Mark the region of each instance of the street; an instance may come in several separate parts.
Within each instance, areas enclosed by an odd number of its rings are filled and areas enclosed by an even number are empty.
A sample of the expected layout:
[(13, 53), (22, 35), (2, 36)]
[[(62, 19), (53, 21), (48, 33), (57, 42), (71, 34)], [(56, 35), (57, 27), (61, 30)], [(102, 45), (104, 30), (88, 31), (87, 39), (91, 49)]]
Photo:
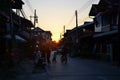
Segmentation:
[(120, 80), (120, 68), (115, 66), (112, 66), (112, 64), (106, 62), (91, 60), (76, 58), (69, 58), (69, 60), (67, 64), (62, 64), (60, 61), (60, 56), (57, 56), (57, 63), (53, 63), (46, 65), (46, 66), (45, 70), (39, 69), (35, 71), (37, 72), (30, 72), (29, 70), (29, 73), (17, 76), (15, 80)]
[(120, 0), (0, 0), (0, 80), (120, 80), (120, 43)]

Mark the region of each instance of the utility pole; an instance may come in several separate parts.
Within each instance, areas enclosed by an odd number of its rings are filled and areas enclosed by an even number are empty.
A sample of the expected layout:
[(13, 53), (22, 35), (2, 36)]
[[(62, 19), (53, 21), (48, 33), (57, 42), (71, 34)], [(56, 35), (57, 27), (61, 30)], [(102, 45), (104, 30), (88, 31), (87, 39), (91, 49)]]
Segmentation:
[(78, 29), (77, 31), (78, 23), (78, 15), (77, 10), (75, 10), (76, 22), (76, 43), (78, 43)]
[(62, 38), (62, 34), (60, 32), (60, 41)]
[(34, 29), (36, 25), (37, 16), (36, 15), (36, 10), (35, 8), (34, 15)]
[(63, 27), (64, 32), (65, 34), (65, 24)]
[(77, 10), (75, 10), (76, 22), (76, 33), (75, 38), (76, 39), (75, 42), (76, 40), (75, 45), (74, 48), (75, 46), (74, 50), (76, 56), (77, 55), (79, 54), (79, 50), (78, 46), (79, 46), (78, 33), (78, 15)]
[(30, 20), (32, 20), (33, 17), (34, 19), (34, 29), (36, 25), (37, 22), (38, 24), (38, 16), (36, 14), (36, 10), (35, 8), (34, 15), (35, 16), (30, 16)]
[(75, 10), (76, 22), (76, 27), (78, 27), (78, 15), (77, 10)]

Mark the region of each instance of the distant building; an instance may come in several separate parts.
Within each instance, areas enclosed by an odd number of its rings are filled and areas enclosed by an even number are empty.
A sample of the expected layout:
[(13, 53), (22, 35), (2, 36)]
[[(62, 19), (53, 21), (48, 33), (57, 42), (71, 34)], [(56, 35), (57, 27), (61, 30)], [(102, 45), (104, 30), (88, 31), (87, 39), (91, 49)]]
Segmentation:
[(38, 27), (37, 27), (32, 30), (33, 32), (33, 38), (35, 41), (35, 45), (36, 49), (40, 49), (42, 45), (44, 45), (48, 44), (49, 45), (51, 43), (52, 39), (51, 40), (52, 33), (49, 31), (45, 31), (42, 29)]

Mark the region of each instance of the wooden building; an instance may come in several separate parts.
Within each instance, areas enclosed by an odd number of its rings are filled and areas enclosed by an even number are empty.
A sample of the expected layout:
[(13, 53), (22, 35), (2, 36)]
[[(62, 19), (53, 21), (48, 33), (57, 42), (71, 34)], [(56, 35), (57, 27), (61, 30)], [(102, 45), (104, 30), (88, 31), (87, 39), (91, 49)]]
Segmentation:
[(110, 1), (104, 0), (100, 0), (99, 4), (93, 4), (93, 5), (89, 14), (89, 16), (94, 16), (95, 28), (95, 33), (93, 37), (94, 41), (94, 53), (106, 58), (112, 61), (115, 61), (120, 62), (120, 54), (119, 45), (120, 47), (119, 42), (120, 42), (119, 35), (120, 19), (120, 9), (119, 4), (120, 6), (120, 1), (118, 0), (108, 0)]
[[(73, 56), (78, 56), (82, 55), (86, 54), (84, 55), (91, 53), (92, 51), (92, 46), (93, 44), (92, 37), (94, 33), (94, 22), (86, 22), (82, 25), (74, 28), (75, 29), (69, 30), (64, 34), (64, 38), (63, 41), (64, 39), (64, 44), (68, 46), (70, 55)], [(87, 48), (88, 51), (86, 51)]]

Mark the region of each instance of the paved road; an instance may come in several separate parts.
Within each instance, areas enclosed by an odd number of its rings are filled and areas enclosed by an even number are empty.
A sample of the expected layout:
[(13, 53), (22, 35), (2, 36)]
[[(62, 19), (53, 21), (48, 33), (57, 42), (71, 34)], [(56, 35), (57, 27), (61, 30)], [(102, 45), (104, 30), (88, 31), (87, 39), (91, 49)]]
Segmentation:
[(57, 58), (57, 63), (52, 63), (46, 66), (46, 70), (35, 70), (38, 72), (27, 73), (29, 74), (20, 75), (16, 77), (16, 80), (120, 80), (120, 68), (113, 66), (111, 64), (104, 62), (97, 61), (91, 60), (82, 59), (78, 58), (69, 58), (69, 62), (66, 64), (62, 64), (60, 61), (60, 57)]
[(101, 61), (88, 60), (77, 58), (70, 58), (68, 64), (62, 64), (59, 62), (55, 64), (51, 64), (48, 68), (47, 66), (47, 72), (50, 80), (120, 80), (120, 68), (114, 67), (116, 66), (111, 66), (111, 64), (107, 63), (99, 62)]

